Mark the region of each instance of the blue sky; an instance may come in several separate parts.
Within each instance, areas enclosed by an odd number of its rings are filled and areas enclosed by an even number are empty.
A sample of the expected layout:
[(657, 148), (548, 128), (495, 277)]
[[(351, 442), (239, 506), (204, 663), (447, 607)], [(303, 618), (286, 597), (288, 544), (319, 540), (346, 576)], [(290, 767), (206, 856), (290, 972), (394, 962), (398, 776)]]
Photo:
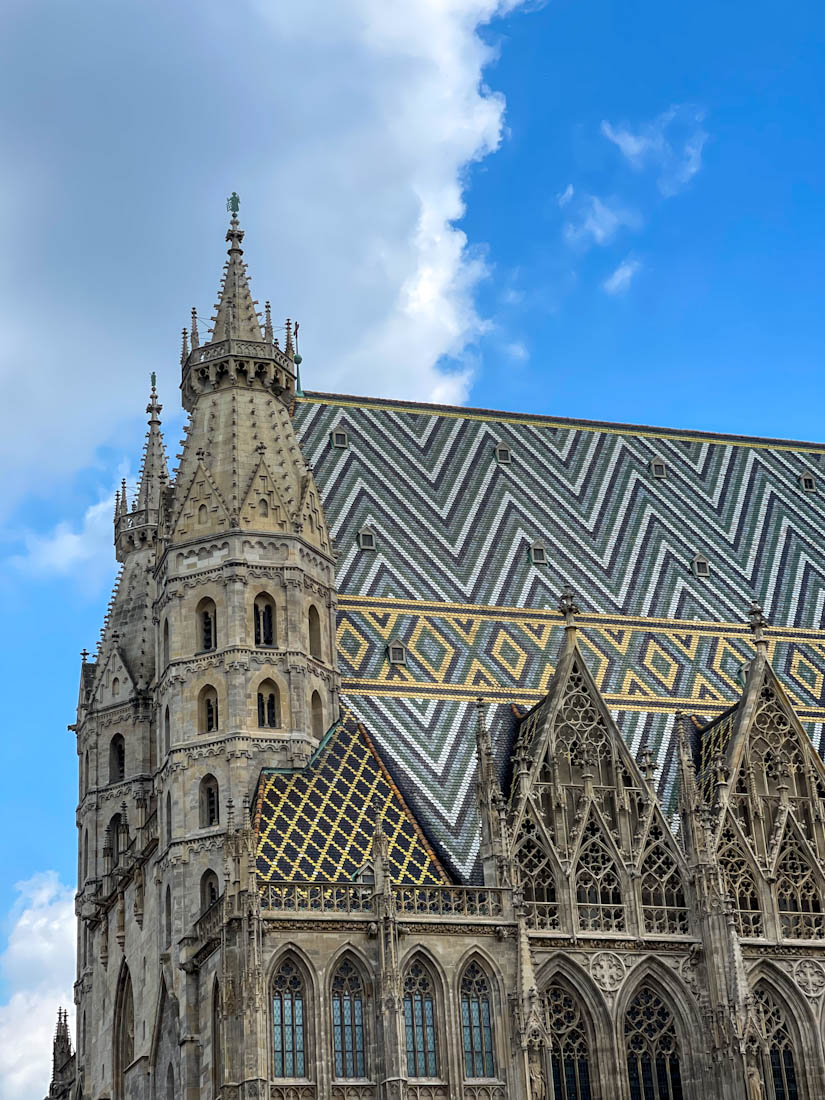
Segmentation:
[(0, 364), (7, 415), (0, 443), (0, 545), (7, 716), (3, 760), (7, 781), (0, 817), (6, 844), (0, 877), (1, 933), (9, 939), (0, 961), (0, 1099), (42, 1096), (55, 998), (68, 990), (72, 969), (55, 965), (54, 943), (70, 944), (76, 790), (73, 721), (80, 648), (94, 648), (112, 577), (111, 499), (121, 476), (133, 477), (139, 460), (149, 372), (158, 371), (170, 457), (174, 458), (182, 424), (177, 394), (180, 331), (193, 304), (208, 317), (224, 256), (225, 195), (238, 190), (254, 292), (281, 316), (299, 317), (305, 387), (545, 412), (558, 415), (808, 439), (822, 438), (825, 260), (824, 23), (820, 5), (804, 1), (781, 9), (765, 2), (672, 4), (558, 0), (542, 5), (492, 0), (355, 0), (186, 5), (10, 0), (0, 49), (0, 217), (6, 245), (0, 271)]

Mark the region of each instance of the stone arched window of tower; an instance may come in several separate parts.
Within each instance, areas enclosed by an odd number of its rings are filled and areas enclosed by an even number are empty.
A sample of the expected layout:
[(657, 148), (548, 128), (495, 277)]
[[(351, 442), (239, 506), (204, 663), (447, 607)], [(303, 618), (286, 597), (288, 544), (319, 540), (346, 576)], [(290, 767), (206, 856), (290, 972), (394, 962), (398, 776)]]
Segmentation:
[(312, 1064), (308, 1030), (310, 1015), (305, 977), (300, 966), (292, 956), (288, 955), (280, 963), (273, 976), (270, 987), (272, 1011), (272, 1075), (278, 1079), (307, 1078), (308, 1069)]
[(113, 697), (118, 697), (120, 693), (120, 682), (119, 677), (115, 676), (112, 681), (111, 689), (111, 693)]
[(672, 1014), (657, 993), (647, 986), (641, 986), (626, 1010), (624, 1025), (625, 1052), (631, 1100), (683, 1100), (679, 1046)]
[(167, 846), (171, 843), (173, 830), (172, 807), (171, 792), (167, 791), (166, 798), (166, 811), (165, 818), (166, 842)]
[(274, 600), (266, 593), (262, 593), (255, 597), (253, 608), (253, 615), (254, 641), (256, 646), (263, 647), (274, 647), (276, 643), (276, 610)]
[(201, 778), (199, 790), (199, 807), (200, 827), (204, 828), (219, 825), (219, 789), (217, 780), (213, 775), (209, 774)]
[(438, 1078), (440, 1069), (436, 982), (430, 970), (421, 959), (416, 959), (407, 967), (403, 982), (403, 1002), (405, 1025), (407, 1076), (414, 1078)]
[(165, 894), (164, 909), (164, 945), (167, 950), (171, 949), (172, 935), (172, 906), (171, 887), (167, 885)]
[(121, 854), (120, 848), (121, 814), (118, 812), (111, 817), (108, 828), (108, 836), (112, 854), (112, 865), (116, 866), (119, 862)]
[(170, 638), (169, 621), (166, 619), (163, 626), (162, 645), (162, 666), (164, 670), (168, 667), (170, 660)]
[(81, 1034), (80, 1038), (81, 1056), (85, 1056), (87, 1048), (87, 1034), (86, 1013), (84, 1009), (81, 1022)]
[(676, 861), (664, 842), (664, 838), (660, 825), (654, 824), (650, 831), (647, 848), (640, 868), (642, 912), (645, 931), (650, 933), (685, 934), (689, 931), (688, 913), (681, 873)]
[(526, 817), (520, 830), (515, 855), (515, 860), (519, 870), (519, 879), (526, 907), (526, 916), (530, 926), (539, 929), (559, 929), (559, 908), (554, 874), (550, 858), (537, 838), (535, 823)]
[[(552, 1095), (554, 1100), (591, 1100), (590, 1061), (591, 1054), (589, 1036), (581, 1006), (573, 991), (559, 981), (553, 981), (541, 996), (542, 1010), (546, 1032), (549, 1039), (550, 1078), (553, 1083)], [(536, 1051), (536, 1061), (540, 1058), (542, 1052)], [(545, 1080), (548, 1075), (543, 1066)]]
[(219, 882), (216, 872), (208, 870), (201, 876), (200, 889), (200, 898), (201, 912), (205, 912), (209, 908), (218, 901), (220, 895)]
[(109, 749), (109, 785), (123, 781), (125, 777), (125, 742), (123, 737), (120, 733), (116, 733), (111, 739)]
[(197, 631), (196, 646), (196, 652), (208, 652), (217, 648), (217, 629), (216, 608), (215, 601), (205, 596), (198, 604), (196, 610), (196, 627)]
[(601, 836), (595, 821), (591, 819), (586, 827), (576, 867), (576, 900), (579, 927), (584, 931), (625, 931), (625, 913), (619, 876), (614, 860)]
[(206, 525), (208, 521), (208, 509), (206, 504), (200, 504), (198, 511), (198, 525)]
[(311, 714), (312, 732), (313, 736), (316, 740), (320, 740), (323, 736), (324, 732), (324, 725), (323, 706), (320, 694), (314, 690), (311, 697)]
[(776, 871), (776, 887), (781, 931), (784, 938), (805, 939), (822, 939), (825, 935), (825, 918), (822, 895), (812, 866), (797, 836), (789, 828), (783, 840)]
[[(166, 1091), (166, 1096), (165, 1100), (175, 1100), (175, 1085), (174, 1070), (170, 1061), (167, 1071), (165, 1093)], [(203, 508), (206, 506), (200, 506)]]
[(260, 684), (257, 693), (257, 709), (258, 727), (263, 728), (279, 728), (281, 724), (281, 717), (280, 694), (278, 687), (270, 678)]
[(216, 978), (213, 986), (212, 1003), (211, 1041), (212, 1049), (212, 1095), (214, 1099), (220, 1097), (223, 1083), (223, 1040), (221, 994), (218, 979)]
[(116, 995), (113, 1036), (114, 1090), (114, 1100), (126, 1100), (125, 1082), (125, 1073), (134, 1060), (134, 1003), (131, 978), (128, 967), (124, 965)]
[(211, 685), (205, 685), (199, 693), (198, 710), (199, 730), (202, 734), (217, 731), (219, 727), (218, 700), (216, 689)]
[(464, 971), (460, 983), (461, 1021), (464, 1062), (464, 1074), (466, 1078), (495, 1078), (495, 1060), (493, 1044), (493, 1009), (489, 977), (478, 961), (471, 961)]
[(735, 907), (734, 912), (738, 934), (744, 937), (760, 937), (763, 933), (763, 923), (758, 888), (752, 871), (732, 826), (728, 822), (723, 829), (717, 851), (717, 860), (722, 876), (725, 893), (732, 901)]
[(759, 1035), (758, 1040), (753, 1039), (748, 1042), (748, 1054), (750, 1065), (757, 1067), (764, 1086), (765, 1100), (798, 1100), (801, 1095), (797, 1079), (795, 1045), (790, 1025), (784, 1008), (767, 986), (758, 986), (754, 994), (754, 1006)]
[(322, 641), (320, 617), (317, 609), (314, 605), (310, 605), (308, 612), (308, 622), (309, 652), (311, 657), (317, 660), (322, 660)]
[(169, 753), (171, 745), (171, 726), (170, 709), (167, 704), (164, 711), (163, 733), (164, 741), (162, 749), (164, 755)]
[(364, 1079), (368, 1076), (366, 1054), (366, 1002), (364, 986), (360, 973), (351, 960), (345, 958), (337, 968), (333, 976), (331, 986), (331, 1005), (334, 1077), (339, 1080), (352, 1079)]

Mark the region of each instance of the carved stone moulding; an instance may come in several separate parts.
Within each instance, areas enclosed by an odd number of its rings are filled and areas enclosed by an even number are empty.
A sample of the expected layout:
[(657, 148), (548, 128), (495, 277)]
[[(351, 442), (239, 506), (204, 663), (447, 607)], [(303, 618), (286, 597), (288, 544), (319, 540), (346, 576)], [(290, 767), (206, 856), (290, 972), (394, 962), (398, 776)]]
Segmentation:
[(591, 957), (589, 968), (591, 976), (598, 987), (605, 993), (613, 993), (617, 991), (625, 977), (626, 969), (623, 959), (614, 951), (599, 951)]
[(316, 1086), (311, 1083), (297, 1083), (293, 1084), (274, 1084), (270, 1085), (270, 1100), (315, 1100), (316, 1092)]
[(796, 984), (809, 999), (816, 1000), (825, 992), (825, 968), (822, 963), (810, 958), (804, 958), (799, 960), (794, 964), (792, 973)]

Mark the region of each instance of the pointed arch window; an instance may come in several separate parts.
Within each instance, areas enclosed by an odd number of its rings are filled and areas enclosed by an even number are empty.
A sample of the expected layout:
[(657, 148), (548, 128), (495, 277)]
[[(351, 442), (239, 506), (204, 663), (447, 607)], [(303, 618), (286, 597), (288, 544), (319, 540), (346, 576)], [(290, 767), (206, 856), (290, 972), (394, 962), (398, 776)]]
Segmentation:
[(515, 856), (516, 862), (519, 869), (519, 878), (527, 910), (528, 923), (534, 928), (547, 929), (559, 929), (559, 909), (556, 891), (555, 877), (549, 855), (539, 843), (536, 836), (536, 828), (533, 822), (528, 819), (524, 823), (520, 835), (520, 843)]
[(168, 667), (170, 658), (170, 639), (169, 622), (167, 618), (164, 622), (162, 641), (162, 656), (163, 668)]
[(83, 883), (88, 879), (89, 869), (89, 837), (88, 828), (84, 830), (83, 845), (82, 874)]
[(428, 970), (421, 961), (414, 961), (406, 971), (403, 987), (404, 995), (403, 1002), (404, 1008), (407, 1073), (410, 1078), (437, 1078), (439, 1071), (435, 992), (434, 983)]
[(109, 759), (109, 783), (112, 784), (123, 781), (125, 777), (125, 742), (122, 734), (116, 733), (112, 738), (110, 742)]
[(217, 731), (219, 727), (218, 698), (216, 689), (210, 685), (206, 685), (201, 690), (199, 697), (199, 728), (201, 733), (208, 733)]
[(672, 1014), (655, 991), (644, 985), (638, 991), (629, 1005), (624, 1022), (625, 1051), (631, 1100), (683, 1100), (680, 1065), (680, 1053)]
[(171, 947), (172, 937), (172, 910), (171, 887), (167, 885), (165, 896), (164, 911), (164, 936), (165, 946), (167, 950)]
[(201, 778), (199, 790), (199, 809), (200, 827), (205, 828), (219, 825), (219, 789), (217, 780), (213, 775), (209, 774)]
[(542, 996), (542, 1006), (546, 1032), (549, 1038), (549, 1053), (553, 1100), (591, 1100), (590, 1070), (589, 1066), (590, 1054), (588, 1035), (580, 1005), (570, 990), (558, 982), (553, 982)]
[(258, 727), (263, 728), (277, 728), (281, 726), (281, 717), (280, 694), (278, 687), (272, 680), (267, 679), (260, 684), (257, 694), (257, 707)]
[(116, 1002), (114, 1034), (114, 1086), (115, 1100), (125, 1100), (126, 1095), (124, 1078), (125, 1072), (134, 1060), (134, 1003), (131, 978), (128, 967), (124, 967)]
[(689, 932), (688, 913), (681, 873), (674, 857), (665, 845), (662, 830), (655, 824), (649, 835), (649, 846), (641, 865), (641, 888), (642, 912), (645, 931), (650, 933), (683, 934)]
[(166, 705), (164, 713), (164, 723), (163, 727), (164, 733), (164, 738), (163, 751), (164, 755), (169, 753), (171, 744), (171, 728), (170, 709), (168, 705)]
[(787, 938), (806, 939), (820, 939), (825, 937), (825, 920), (821, 893), (811, 865), (796, 834), (789, 830), (784, 838), (777, 866), (776, 886), (782, 935)]
[(334, 1074), (337, 1079), (366, 1078), (364, 990), (359, 972), (350, 961), (346, 960), (339, 965), (332, 980), (331, 1000), (334, 1065)]
[(218, 877), (215, 872), (211, 870), (207, 870), (201, 878), (200, 887), (200, 897), (201, 913), (205, 912), (209, 908), (218, 901), (220, 894)]
[(763, 921), (757, 885), (749, 864), (732, 827), (728, 823), (723, 830), (717, 852), (717, 859), (722, 873), (724, 890), (734, 903), (736, 924), (739, 935), (745, 937), (760, 937), (763, 933)]
[(306, 1048), (305, 985), (302, 973), (293, 959), (287, 957), (279, 966), (273, 978), (271, 988), (273, 1020), (273, 1075), (277, 1078), (301, 1078), (306, 1076)]
[(308, 612), (308, 626), (309, 648), (310, 656), (317, 660), (322, 660), (322, 645), (320, 617), (317, 609), (314, 605), (310, 605)]
[(619, 876), (614, 860), (601, 837), (595, 822), (591, 819), (585, 829), (583, 841), (577, 864), (576, 877), (576, 898), (579, 927), (585, 931), (625, 931), (625, 915)]
[(751, 1051), (752, 1058), (760, 1062), (760, 1075), (766, 1087), (766, 1100), (799, 1100), (800, 1095), (798, 1086), (794, 1045), (785, 1010), (766, 987), (757, 987), (754, 996), (756, 1015), (760, 1031), (761, 1049)]
[(461, 1017), (464, 1059), (464, 1073), (466, 1078), (495, 1078), (495, 1062), (493, 1048), (492, 1011), (489, 981), (482, 967), (474, 960), (465, 970), (460, 983), (461, 1005)]
[(323, 706), (320, 694), (315, 690), (311, 697), (311, 714), (312, 732), (313, 736), (316, 740), (320, 740), (323, 736), (324, 732), (324, 727)]
[(196, 613), (198, 632), (198, 643), (197, 648), (199, 652), (208, 652), (217, 648), (216, 607), (214, 600), (210, 598), (204, 598), (197, 605)]
[(255, 598), (253, 611), (254, 619), (254, 637), (255, 645), (261, 647), (274, 647), (276, 643), (276, 613), (274, 601), (268, 594), (262, 593)]
[(171, 792), (167, 790), (166, 799), (166, 842), (167, 846), (171, 844), (173, 827), (172, 810)]

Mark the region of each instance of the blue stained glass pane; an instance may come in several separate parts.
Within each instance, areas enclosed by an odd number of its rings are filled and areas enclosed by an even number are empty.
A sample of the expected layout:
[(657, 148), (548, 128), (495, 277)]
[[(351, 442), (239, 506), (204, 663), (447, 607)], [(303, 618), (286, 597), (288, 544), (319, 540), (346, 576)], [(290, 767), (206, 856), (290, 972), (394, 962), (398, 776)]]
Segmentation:
[(776, 1100), (787, 1100), (786, 1093), (779, 1051), (774, 1046), (771, 1050), (770, 1055)]
[(564, 1072), (566, 1095), (574, 1099), (577, 1095), (576, 1076), (576, 1063), (574, 1059), (566, 1057), (564, 1061)]
[(471, 1003), (472, 1027), (472, 1039), (474, 1054), (474, 1075), (478, 1077), (483, 1076), (482, 1055), (482, 1043), (480, 1013), (480, 1009), (479, 1002), (474, 999)]
[(427, 1076), (423, 1034), (424, 1030), (423, 1025), (423, 1007), (421, 998), (419, 994), (415, 994), (414, 1002), (415, 1018), (415, 1038), (416, 1060), (416, 1076), (422, 1077)]
[(342, 1038), (340, 1000), (338, 996), (333, 996), (332, 1006), (333, 1010), (334, 1065), (336, 1078), (342, 1076), (343, 1072)]
[(481, 1001), (482, 1015), (483, 1037), (486, 1077), (494, 1077), (493, 1045), (492, 1040), (492, 1032), (489, 1001), (486, 998)]
[(411, 997), (408, 994), (404, 999), (405, 1031), (406, 1041), (407, 1063), (407, 1070), (408, 1076), (415, 1076), (415, 1049), (413, 1025), (413, 1010)]
[(642, 1100), (642, 1095), (641, 1086), (638, 1069), (638, 1063), (634, 1055), (628, 1056), (628, 1073), (631, 1096), (631, 1100)]
[(656, 1100), (654, 1086), (651, 1060), (646, 1053), (641, 1060), (642, 1078), (645, 1100)]
[(793, 1055), (791, 1049), (785, 1049), (783, 1057), (784, 1058), (785, 1076), (789, 1100), (798, 1100), (798, 1093)]
[(281, 1020), (281, 1001), (279, 997), (276, 997), (273, 1002), (273, 1016), (276, 1026), (280, 1024)]
[(434, 1077), (438, 1075), (437, 1064), (434, 1019), (434, 1009), (432, 999), (428, 997), (425, 1002), (426, 1028), (427, 1050), (427, 1075)]
[(461, 1003), (462, 1029), (464, 1057), (465, 1059), (465, 1076), (469, 1077), (472, 1076), (473, 1068), (472, 1062), (473, 1058), (472, 1043), (469, 1014), (469, 1002), (467, 998), (463, 997)]

